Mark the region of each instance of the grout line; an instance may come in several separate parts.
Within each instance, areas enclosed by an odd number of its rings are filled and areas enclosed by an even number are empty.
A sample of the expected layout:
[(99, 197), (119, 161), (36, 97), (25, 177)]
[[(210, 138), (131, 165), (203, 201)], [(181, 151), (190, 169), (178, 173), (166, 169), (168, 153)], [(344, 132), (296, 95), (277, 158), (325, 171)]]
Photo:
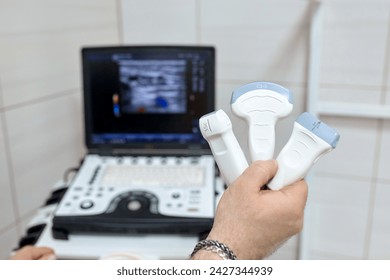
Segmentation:
[[(353, 84), (355, 85), (343, 84), (322, 84), (321, 83), (320, 88), (325, 89), (342, 89), (363, 90), (390, 90), (390, 85), (380, 86), (373, 86), (361, 85)], [(249, 80), (233, 79), (227, 79), (221, 78), (223, 79), (219, 79), (219, 82), (234, 83), (242, 83), (253, 82), (253, 79)], [(300, 83), (302, 82), (281, 81), (275, 81), (273, 82), (294, 86), (305, 86), (305, 82)], [(390, 50), (389, 52), (389, 57), (390, 55)]]
[(195, 28), (196, 40), (197, 44), (201, 44), (201, 0), (195, 0)]
[(372, 85), (354, 84), (341, 84), (325, 83), (321, 83), (320, 86), (320, 88), (327, 89), (341, 89), (368, 90), (382, 90), (383, 86), (381, 85)]
[(355, 260), (359, 260), (361, 259), (355, 256), (346, 255), (337, 253), (329, 252), (321, 250), (315, 249), (317, 250), (313, 250), (312, 252), (323, 255), (325, 257), (329, 260), (352, 260), (357, 259)]
[[(10, 141), (8, 133), (8, 128), (6, 118), (5, 110), (1, 112), (0, 119), (0, 121), (2, 125), (2, 132), (4, 136), (4, 141), (5, 157), (7, 168), (9, 184), (10, 192), (11, 194), (12, 206), (14, 213), (14, 223), (18, 220), (20, 213), (19, 213), (17, 197), (17, 193), (14, 174), (13, 168), (13, 164), (10, 147)], [(0, 79), (0, 102), (2, 105), (3, 101), (3, 97), (2, 84)]]
[(368, 210), (367, 217), (366, 226), (363, 245), (363, 259), (369, 259), (370, 255), (372, 232), (373, 220), (375, 204), (376, 192), (376, 181), (374, 178), (371, 183), (371, 191), (369, 197)]
[[(374, 159), (371, 185), (372, 183), (370, 196), (366, 230), (364, 246), (364, 259), (369, 259), (370, 255), (371, 243), (372, 237), (373, 223), (375, 211), (375, 203), (377, 190), (379, 171), (380, 160), (382, 144), (382, 138), (384, 131), (384, 119), (378, 121), (378, 125), (376, 135), (375, 155)], [(388, 26), (385, 50), (385, 57), (384, 61), (382, 81), (381, 94), (381, 104), (386, 104), (386, 94), (388, 85), (387, 80), (389, 72), (390, 46), (390, 16), (388, 22)]]
[(55, 33), (57, 34), (62, 32), (62, 33), (78, 31), (83, 30), (100, 30), (104, 28), (109, 28), (111, 29), (112, 27), (117, 25), (117, 22), (106, 22), (108, 23), (104, 23), (93, 25), (82, 25), (73, 27), (65, 28), (51, 29), (41, 30), (25, 31), (9, 33), (0, 33), (1, 38), (2, 37), (16, 37), (30, 35), (50, 34)]
[(14, 230), (14, 228), (17, 232), (17, 229), (18, 225), (16, 219), (15, 221), (5, 226), (0, 229), (0, 236), (8, 232), (9, 231)]
[(367, 177), (354, 175), (350, 175), (346, 174), (329, 172), (316, 171), (315, 174), (316, 176), (321, 177), (332, 177), (340, 179), (354, 180), (362, 182), (363, 181), (367, 182), (368, 183), (372, 182), (373, 177), (376, 181), (376, 183), (383, 184), (390, 184), (390, 179), (378, 177), (379, 176), (371, 177)]
[(326, 172), (316, 171), (315, 174), (316, 177), (331, 177), (341, 179), (353, 180), (362, 182), (363, 181), (367, 182), (371, 182), (372, 177), (368, 177), (353, 175), (351, 175), (340, 173)]
[(380, 184), (385, 184), (390, 185), (390, 179), (382, 178), (377, 178), (377, 183)]
[(366, 228), (364, 244), (363, 259), (369, 259), (372, 235), (373, 219), (374, 218), (376, 194), (378, 179), (377, 179), (379, 172), (379, 161), (381, 153), (382, 140), (383, 128), (384, 121), (379, 119), (378, 123), (376, 135), (375, 153), (372, 175), (371, 186), (371, 190), (369, 198), (369, 203)]
[(2, 110), (4, 112), (10, 111), (22, 108), (28, 106), (37, 104), (51, 100), (57, 99), (77, 93), (78, 93), (79, 88), (75, 88), (73, 89), (65, 90), (63, 91), (51, 94), (28, 101), (24, 101), (19, 103), (3, 107)]
[(124, 44), (124, 39), (123, 24), (123, 12), (122, 1), (120, 0), (116, 0), (116, 4), (117, 22), (117, 27), (119, 43), (122, 44)]
[[(390, 85), (380, 86), (359, 85), (355, 84), (354, 85), (346, 84), (326, 84), (322, 83), (320, 86), (321, 89), (342, 89), (363, 90), (378, 90), (376, 91), (385, 90), (390, 90)], [(227, 79), (223, 79), (223, 78), (219, 80), (222, 82), (230, 82), (234, 83), (245, 82), (251, 82), (254, 80), (243, 80)], [(288, 81), (290, 82), (284, 81), (279, 81), (282, 85), (282, 83), (287, 84), (295, 86), (305, 86), (306, 84), (305, 82), (299, 83), (301, 82), (294, 82)], [(278, 81), (273, 81), (277, 83)]]
[[(39, 207), (38, 208), (31, 210), (22, 216), (15, 219), (15, 221), (7, 225), (0, 229), (0, 236), (8, 232), (9, 231), (13, 230), (17, 231), (18, 239), (22, 237), (26, 232), (26, 229), (23, 224), (26, 220), (26, 226), (29, 223), (36, 213), (38, 211)], [(14, 245), (17, 246), (17, 243)]]
[(390, 14), (389, 12), (389, 17), (387, 35), (386, 46), (385, 51), (385, 55), (383, 72), (382, 83), (382, 87), (381, 102), (382, 104), (386, 104), (386, 93), (389, 88), (388, 81), (389, 73), (390, 69)]
[[(217, 83), (225, 83), (244, 84), (256, 81), (253, 79), (249, 80), (231, 79), (219, 79), (218, 78)], [(296, 82), (284, 81), (273, 80), (272, 82), (280, 84), (284, 86), (293, 86), (305, 88), (306, 87), (306, 83), (304, 82), (300, 83)]]

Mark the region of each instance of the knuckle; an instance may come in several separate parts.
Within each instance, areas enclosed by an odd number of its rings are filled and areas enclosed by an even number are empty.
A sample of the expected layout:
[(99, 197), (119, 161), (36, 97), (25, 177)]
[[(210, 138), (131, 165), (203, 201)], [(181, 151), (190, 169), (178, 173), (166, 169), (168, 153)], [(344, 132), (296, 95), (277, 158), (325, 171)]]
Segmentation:
[(253, 163), (255, 170), (256, 173), (269, 179), (272, 175), (272, 168), (271, 164), (268, 163), (263, 161), (256, 161)]

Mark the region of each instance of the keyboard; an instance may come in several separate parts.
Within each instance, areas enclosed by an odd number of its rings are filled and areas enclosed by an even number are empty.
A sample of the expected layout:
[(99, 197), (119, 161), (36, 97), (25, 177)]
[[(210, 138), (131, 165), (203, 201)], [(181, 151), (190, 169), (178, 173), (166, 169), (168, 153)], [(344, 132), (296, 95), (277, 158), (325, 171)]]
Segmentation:
[(67, 238), (69, 233), (116, 233), (120, 234), (129, 233), (196, 233), (208, 231), (212, 224), (215, 207), (215, 163), (212, 155), (206, 155), (195, 157), (184, 157), (172, 156), (168, 157), (158, 156), (151, 157), (145, 156), (110, 156), (86, 155), (82, 165), (58, 206), (53, 217), (53, 236), (58, 239)]
[(185, 187), (204, 187), (204, 167), (197, 165), (166, 165), (125, 164), (123, 165), (108, 165), (105, 169), (99, 185), (106, 186), (125, 187), (129, 186), (146, 187), (176, 187), (180, 188)]

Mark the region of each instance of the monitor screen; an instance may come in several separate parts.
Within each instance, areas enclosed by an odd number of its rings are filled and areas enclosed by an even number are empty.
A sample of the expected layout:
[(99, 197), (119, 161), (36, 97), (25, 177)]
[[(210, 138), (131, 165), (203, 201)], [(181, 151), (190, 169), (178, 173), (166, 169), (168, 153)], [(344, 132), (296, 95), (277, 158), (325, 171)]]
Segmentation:
[(133, 147), (178, 148), (198, 144), (204, 147), (208, 146), (201, 135), (198, 125), (199, 117), (214, 110), (215, 84), (215, 51), (213, 47), (187, 46), (119, 46), (115, 47), (97, 47), (83, 48), (82, 53), (86, 137), (87, 147), (94, 148), (107, 145), (120, 148)]

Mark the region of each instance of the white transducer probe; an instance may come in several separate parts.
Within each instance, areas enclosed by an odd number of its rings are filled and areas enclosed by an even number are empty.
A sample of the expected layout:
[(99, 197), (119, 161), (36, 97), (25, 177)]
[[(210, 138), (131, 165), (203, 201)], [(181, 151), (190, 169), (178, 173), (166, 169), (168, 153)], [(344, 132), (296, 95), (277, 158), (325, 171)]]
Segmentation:
[(336, 146), (339, 140), (340, 136), (335, 130), (307, 112), (305, 112), (298, 117), (294, 124), (294, 128), (289, 140), (276, 159), (278, 163), (278, 170), (275, 176), (267, 185), (270, 189), (275, 190), (281, 189), (283, 187), (291, 184), (305, 177), (308, 171), (315, 162), (323, 155), (333, 150)]
[(285, 117), (290, 114), (293, 108), (292, 101), (292, 94), (288, 89), (276, 84), (268, 82), (254, 82), (240, 87), (233, 91), (231, 99), (231, 107), (233, 112), (239, 117), (246, 120), (249, 126), (248, 145), (252, 162), (258, 160), (268, 160), (273, 158), (275, 143), (275, 125), (278, 119)]
[(232, 130), (232, 124), (226, 113), (222, 110), (219, 110), (202, 116), (199, 121), (199, 125), (202, 135), (208, 142), (223, 179), (228, 186), (239, 176), (243, 173), (244, 170), (248, 167), (248, 163), (242, 150)]

